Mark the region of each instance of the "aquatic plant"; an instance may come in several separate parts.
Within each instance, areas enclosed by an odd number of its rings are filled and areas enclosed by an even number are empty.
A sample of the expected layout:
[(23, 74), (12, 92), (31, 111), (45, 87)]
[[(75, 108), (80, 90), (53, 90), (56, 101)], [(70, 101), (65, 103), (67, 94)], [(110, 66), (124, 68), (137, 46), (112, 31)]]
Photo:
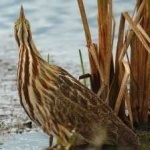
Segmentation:
[[(130, 16), (128, 12), (122, 12), (120, 18), (120, 23), (116, 48), (114, 51), (114, 46), (115, 20), (113, 15), (112, 0), (97, 0), (98, 17), (98, 39), (97, 43), (93, 43), (90, 31), (88, 19), (87, 18), (83, 0), (78, 0), (79, 10), (80, 8), (81, 17), (85, 33), (86, 41), (86, 45), (88, 50), (90, 66), (91, 84), (91, 90), (96, 93), (98, 97), (99, 97), (111, 107), (116, 115), (118, 115), (124, 123), (132, 129), (134, 128), (138, 129), (144, 125), (148, 126), (150, 122), (149, 110), (150, 106), (150, 91), (149, 93), (150, 85), (150, 46), (149, 48), (150, 42), (150, 26), (149, 28), (150, 20), (150, 1), (142, 0), (137, 0), (133, 16)], [(128, 29), (126, 27), (128, 23)]]

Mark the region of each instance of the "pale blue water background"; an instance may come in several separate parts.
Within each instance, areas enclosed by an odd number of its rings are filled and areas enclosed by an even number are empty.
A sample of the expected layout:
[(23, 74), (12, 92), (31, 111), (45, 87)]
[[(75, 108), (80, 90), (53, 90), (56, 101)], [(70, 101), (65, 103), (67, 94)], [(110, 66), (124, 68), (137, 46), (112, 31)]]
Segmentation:
[[(33, 1), (25, 0), (0, 0), (0, 39), (1, 43), (0, 48), (0, 58), (8, 57), (13, 59), (17, 62), (18, 51), (17, 50), (17, 46), (13, 36), (13, 30), (14, 22), (17, 18), (20, 10), (20, 6), (23, 5), (27, 17), (31, 24), (33, 35), (34, 40), (38, 49), (41, 51), (42, 55), (46, 57), (48, 53), (53, 57), (57, 64), (61, 64), (63, 66), (69, 66), (70, 71), (74, 70), (75, 68), (72, 69), (71, 66), (73, 67), (80, 64), (78, 52), (78, 49), (81, 49), (84, 55), (87, 51), (85, 46), (86, 44), (85, 38), (82, 25), (79, 11), (77, 3), (77, 0), (31, 0)], [(91, 29), (92, 36), (94, 42), (97, 42), (97, 23), (96, 0), (85, 0), (86, 9)], [(135, 0), (114, 0), (114, 14), (118, 22), (120, 16), (120, 12), (125, 10), (131, 12), (134, 7)], [(87, 63), (87, 58), (85, 54), (84, 57)], [(115, 26), (118, 27), (118, 24)], [(8, 55), (5, 54), (8, 53)]]
[[(77, 77), (81, 74), (79, 57), (78, 53), (78, 49), (81, 49), (83, 53), (85, 63), (88, 63), (87, 49), (85, 48), (86, 43), (81, 20), (77, 2), (76, 0), (26, 0), (0, 0), (0, 60), (4, 60), (10, 62), (13, 66), (17, 66), (18, 54), (18, 49), (15, 41), (13, 35), (13, 29), (14, 23), (18, 16), (20, 10), (20, 6), (23, 5), (27, 17), (31, 24), (32, 31), (34, 40), (37, 47), (45, 59), (49, 52), (54, 63), (61, 66)], [(15, 134), (9, 135), (7, 139), (1, 147), (0, 149), (7, 150), (40, 150), (48, 145), (48, 138), (40, 132), (30, 132), (19, 135)], [(93, 41), (97, 43), (97, 25), (96, 18), (97, 20), (96, 0), (84, 0), (90, 25)], [(116, 31), (118, 31), (118, 24), (121, 12), (125, 11), (132, 12), (134, 8), (135, 0), (114, 0), (114, 13), (116, 21)], [(3, 99), (4, 91), (11, 96), (18, 101), (18, 97), (16, 89), (12, 90), (8, 90), (7, 88), (4, 90), (0, 89), (0, 102), (1, 104), (5, 103), (6, 111), (11, 113), (9, 106), (10, 105), (11, 97), (9, 101), (8, 98)], [(13, 78), (14, 81), (17, 75), (13, 72), (6, 84), (11, 84)], [(19, 114), (20, 110), (20, 105), (18, 104), (13, 110), (15, 114)], [(10, 116), (9, 115), (2, 121), (9, 121)], [(0, 115), (3, 114), (0, 107)], [(0, 68), (0, 71), (3, 71), (2, 68)]]

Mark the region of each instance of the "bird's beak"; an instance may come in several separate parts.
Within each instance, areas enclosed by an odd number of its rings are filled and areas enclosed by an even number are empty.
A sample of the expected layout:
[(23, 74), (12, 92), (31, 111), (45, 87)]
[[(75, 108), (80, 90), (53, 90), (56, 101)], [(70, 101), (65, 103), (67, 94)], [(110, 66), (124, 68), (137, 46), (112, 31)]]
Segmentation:
[(24, 11), (23, 6), (21, 6), (19, 19), (21, 20), (25, 19), (25, 15)]

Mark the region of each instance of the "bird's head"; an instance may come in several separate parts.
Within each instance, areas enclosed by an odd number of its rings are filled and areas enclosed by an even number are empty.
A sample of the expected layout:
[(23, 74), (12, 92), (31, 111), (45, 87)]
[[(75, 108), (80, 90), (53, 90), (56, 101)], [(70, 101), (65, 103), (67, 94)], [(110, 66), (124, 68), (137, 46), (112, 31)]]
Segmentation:
[(30, 24), (28, 20), (26, 19), (24, 11), (23, 6), (21, 6), (19, 18), (17, 19), (14, 26), (14, 30), (15, 38), (18, 44), (18, 46), (22, 45), (23, 44), (28, 43), (29, 39), (30, 41), (32, 37), (31, 36)]

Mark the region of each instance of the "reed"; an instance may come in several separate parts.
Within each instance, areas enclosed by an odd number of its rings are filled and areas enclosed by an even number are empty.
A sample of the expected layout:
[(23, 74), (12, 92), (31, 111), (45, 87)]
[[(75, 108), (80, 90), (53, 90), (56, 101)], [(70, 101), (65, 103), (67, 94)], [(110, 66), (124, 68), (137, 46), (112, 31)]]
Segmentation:
[[(89, 25), (83, 0), (78, 0), (78, 3), (80, 11), (85, 34), (87, 47), (89, 56), (90, 68), (91, 82), (91, 90), (96, 93), (98, 97), (102, 98), (104, 102), (108, 103), (113, 110), (115, 114), (119, 116), (126, 124), (132, 128), (141, 126), (142, 125), (148, 125), (150, 120), (148, 116), (148, 112), (150, 101), (150, 91), (149, 93), (150, 85), (150, 46), (150, 37), (149, 39), (150, 29), (149, 25), (150, 23), (150, 1), (142, 0), (137, 0), (133, 16), (131, 16), (126, 12), (122, 12), (120, 18), (120, 23), (116, 48), (115, 52), (113, 49), (114, 39), (115, 26), (115, 22), (113, 14), (113, 5), (112, 0), (97, 0), (98, 28), (98, 39), (97, 43), (93, 43), (90, 31)], [(130, 25), (128, 29), (125, 28), (126, 24)], [(128, 109), (128, 117), (125, 112)], [(115, 57), (113, 57), (114, 51), (115, 53)]]
[(149, 44), (150, 46), (150, 37), (149, 39), (150, 31), (150, 26), (149, 28), (150, 20), (150, 1), (144, 1), (138, 0), (137, 7), (136, 9), (138, 10), (143, 3), (143, 10), (141, 14), (138, 15), (142, 15), (141, 16), (138, 22), (136, 24), (133, 19), (131, 26), (135, 34), (134, 35), (131, 42), (131, 67), (132, 75), (133, 75), (131, 79), (131, 93), (130, 95), (132, 104), (133, 116), (135, 125), (143, 125), (148, 124), (149, 121), (150, 123), (150, 120), (148, 120), (148, 112), (150, 100), (150, 91), (149, 93), (150, 85), (150, 66), (149, 68), (150, 62), (150, 49)]

